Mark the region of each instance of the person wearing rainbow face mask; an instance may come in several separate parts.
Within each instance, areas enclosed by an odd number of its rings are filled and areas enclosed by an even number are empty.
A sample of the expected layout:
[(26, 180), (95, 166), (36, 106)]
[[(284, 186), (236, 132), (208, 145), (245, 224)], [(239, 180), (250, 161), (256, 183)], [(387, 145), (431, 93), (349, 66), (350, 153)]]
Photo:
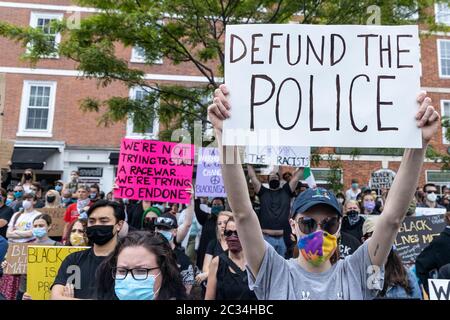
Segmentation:
[[(416, 98), (420, 106), (415, 118), (418, 127), (422, 132), (422, 148), (405, 150), (402, 162), (388, 195), (382, 216), (380, 215), (372, 237), (361, 246), (351, 256), (337, 260), (337, 236), (341, 223), (341, 212), (335, 196), (325, 189), (317, 188), (306, 191), (299, 195), (294, 202), (290, 224), (298, 240), (298, 246), (301, 253), (297, 259), (286, 260), (277, 254), (271, 246), (265, 242), (248, 194), (245, 175), (238, 159), (232, 164), (222, 164), (222, 175), (230, 206), (234, 215), (238, 232), (249, 272), (249, 285), (259, 300), (284, 300), (315, 299), (319, 300), (338, 299), (350, 300), (373, 299), (383, 287), (383, 268), (415, 192), (428, 143), (439, 131), (440, 117), (431, 104), (431, 99), (423, 92)], [(224, 84), (215, 91), (213, 103), (208, 107), (208, 117), (214, 128), (219, 150), (223, 159), (228, 159), (232, 156), (239, 158), (238, 147), (222, 147), (222, 122), (231, 116), (233, 109), (226, 96), (230, 93)]]

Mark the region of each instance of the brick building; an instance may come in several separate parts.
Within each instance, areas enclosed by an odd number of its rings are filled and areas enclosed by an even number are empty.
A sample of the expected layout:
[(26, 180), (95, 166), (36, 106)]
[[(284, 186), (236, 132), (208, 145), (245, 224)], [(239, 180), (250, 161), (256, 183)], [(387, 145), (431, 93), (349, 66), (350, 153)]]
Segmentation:
[[(50, 57), (43, 59), (32, 69), (29, 64), (19, 59), (26, 49), (8, 39), (0, 38), (0, 80), (4, 79), (5, 94), (0, 129), (2, 140), (14, 142), (13, 173), (17, 178), (28, 166), (35, 169), (39, 180), (45, 179), (49, 183), (60, 178), (67, 180), (72, 170), (82, 169), (83, 179), (88, 182), (98, 182), (103, 190), (110, 191), (114, 179), (120, 139), (125, 136), (130, 137), (141, 136), (133, 132), (132, 124), (126, 121), (107, 128), (97, 126), (98, 113), (81, 113), (78, 100), (89, 95), (103, 99), (115, 95), (138, 97), (143, 94), (138, 90), (131, 90), (115, 82), (107, 88), (97, 88), (95, 80), (80, 79), (73, 62), (59, 57)], [(450, 116), (450, 35), (440, 34), (428, 34), (422, 27), (422, 87), (428, 91), (436, 107), (443, 115)], [(43, 28), (51, 35), (52, 31), (48, 27), (48, 21), (77, 14), (92, 14), (96, 9), (74, 7), (69, 0), (19, 0), (15, 1), (0, 1), (0, 20), (19, 25)], [(362, 149), (359, 157), (353, 157), (349, 148), (324, 148), (319, 153), (333, 153), (342, 160), (341, 181), (347, 189), (352, 178), (358, 178), (361, 184), (367, 184), (373, 171), (383, 168), (398, 170), (401, 154), (396, 151), (380, 154), (379, 150)], [(204, 84), (205, 80), (191, 64), (182, 64), (175, 66), (164, 60), (145, 66), (139, 49), (118, 47), (118, 54), (132, 65), (145, 71), (147, 79), (191, 86)], [(435, 182), (441, 185), (450, 184), (450, 173), (440, 171), (440, 165), (427, 161), (421, 176), (421, 183)], [(319, 183), (325, 184), (329, 164), (325, 161), (318, 164), (313, 171)], [(450, 24), (450, 9), (443, 4), (434, 8), (438, 21)], [(441, 132), (433, 141), (434, 148), (446, 154), (450, 145)], [(158, 137), (159, 123), (156, 119), (146, 135), (154, 138)], [(59, 35), (55, 34), (55, 42), (61, 41)]]

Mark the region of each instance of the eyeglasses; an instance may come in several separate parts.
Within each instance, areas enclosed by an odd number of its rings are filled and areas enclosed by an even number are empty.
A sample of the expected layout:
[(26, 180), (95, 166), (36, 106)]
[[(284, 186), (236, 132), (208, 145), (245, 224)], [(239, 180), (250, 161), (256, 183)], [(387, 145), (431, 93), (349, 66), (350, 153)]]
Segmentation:
[(333, 235), (337, 233), (339, 229), (340, 225), (340, 218), (336, 217), (330, 217), (326, 218), (319, 222), (318, 222), (312, 218), (308, 217), (300, 217), (297, 221), (300, 231), (305, 234), (309, 234), (316, 231), (320, 225), (320, 229)]
[(142, 281), (147, 279), (149, 274), (151, 271), (159, 269), (159, 267), (149, 268), (138, 268), (130, 269), (118, 267), (112, 269), (112, 275), (113, 279), (118, 280), (124, 280), (127, 276), (130, 271), (132, 275), (132, 276), (135, 280)]
[(233, 235), (238, 236), (238, 234), (236, 230), (235, 231), (229, 230), (225, 230), (224, 232), (224, 236), (227, 237), (231, 237)]

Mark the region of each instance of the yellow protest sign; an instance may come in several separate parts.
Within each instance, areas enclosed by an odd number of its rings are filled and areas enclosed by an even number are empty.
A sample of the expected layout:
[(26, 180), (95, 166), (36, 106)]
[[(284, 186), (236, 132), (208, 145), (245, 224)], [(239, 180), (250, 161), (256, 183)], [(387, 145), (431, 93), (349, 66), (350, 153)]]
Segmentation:
[(87, 249), (90, 247), (39, 246), (34, 246), (30, 245), (28, 248), (27, 282), (27, 292), (33, 300), (50, 300), (50, 288), (56, 277), (61, 264), (68, 255), (72, 253)]

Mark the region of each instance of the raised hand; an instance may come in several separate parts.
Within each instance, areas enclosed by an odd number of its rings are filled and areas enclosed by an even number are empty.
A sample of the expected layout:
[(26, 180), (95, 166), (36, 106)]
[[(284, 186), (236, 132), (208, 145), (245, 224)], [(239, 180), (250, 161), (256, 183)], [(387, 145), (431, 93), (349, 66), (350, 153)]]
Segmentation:
[(219, 88), (215, 90), (214, 95), (213, 103), (208, 107), (208, 117), (213, 126), (217, 130), (222, 131), (223, 125), (223, 121), (231, 116), (230, 111), (231, 107), (226, 97), (229, 93), (227, 88), (223, 83)]
[(424, 143), (427, 144), (429, 143), (433, 136), (435, 136), (438, 130), (439, 130), (440, 118), (439, 114), (431, 104), (432, 102), (431, 98), (427, 97), (425, 92), (421, 92), (416, 100), (421, 104), (418, 111), (416, 115), (417, 125), (422, 131), (422, 138)]

